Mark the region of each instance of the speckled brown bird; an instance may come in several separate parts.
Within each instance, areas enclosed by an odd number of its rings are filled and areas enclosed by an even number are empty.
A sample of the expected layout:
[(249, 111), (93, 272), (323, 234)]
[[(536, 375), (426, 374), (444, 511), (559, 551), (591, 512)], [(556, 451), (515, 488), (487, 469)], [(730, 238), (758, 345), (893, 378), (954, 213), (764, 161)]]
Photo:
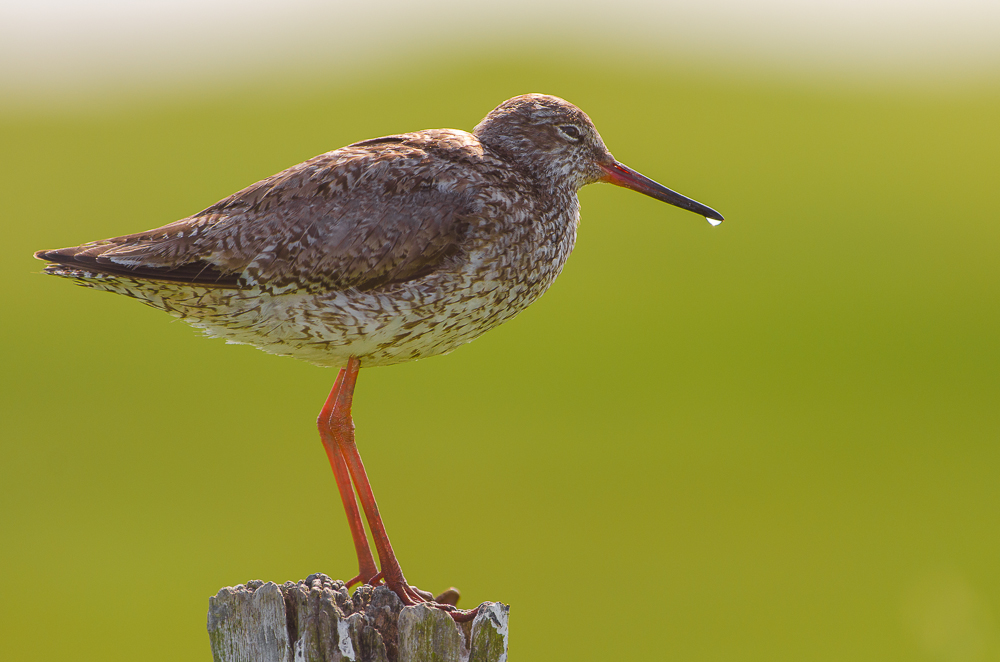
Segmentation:
[[(503, 102), (470, 132), (449, 129), (427, 130), (362, 141), (312, 158), (244, 189), (190, 217), (153, 230), (35, 254), (49, 263), (44, 272), (70, 278), (85, 286), (125, 294), (174, 315), (211, 335), (341, 370), (317, 424), (338, 484), (359, 559), (359, 574), (349, 584), (385, 582), (407, 605), (431, 600), (406, 582), (389, 542), (356, 447), (350, 408), (359, 367), (385, 365), (446, 353), (518, 314), (551, 286), (573, 249), (579, 218), (578, 188), (596, 182), (612, 182), (704, 216), (715, 226), (724, 219), (717, 212), (664, 187), (615, 161), (588, 116), (575, 106), (554, 96), (527, 94)], [(352, 480), (365, 512), (382, 570), (375, 565), (352, 488)], [(475, 612), (457, 610), (447, 597), (434, 603), (462, 621)]]

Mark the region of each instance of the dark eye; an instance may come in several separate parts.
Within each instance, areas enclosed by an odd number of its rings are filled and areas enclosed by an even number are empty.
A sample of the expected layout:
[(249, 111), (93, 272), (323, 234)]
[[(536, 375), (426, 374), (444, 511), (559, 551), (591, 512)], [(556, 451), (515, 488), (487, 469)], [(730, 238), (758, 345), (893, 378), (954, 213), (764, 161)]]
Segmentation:
[(575, 125), (560, 125), (558, 128), (566, 137), (573, 141), (578, 141), (583, 137), (580, 131)]

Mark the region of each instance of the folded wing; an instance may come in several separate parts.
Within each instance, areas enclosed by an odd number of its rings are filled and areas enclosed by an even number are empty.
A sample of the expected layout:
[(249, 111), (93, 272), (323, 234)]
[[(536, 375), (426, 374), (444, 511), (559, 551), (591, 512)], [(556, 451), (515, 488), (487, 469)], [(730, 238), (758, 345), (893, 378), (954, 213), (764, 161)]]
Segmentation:
[(458, 177), (450, 159), (428, 153), (402, 135), (363, 143), (321, 155), (255, 184), (186, 219), (153, 230), (36, 254), (40, 258), (53, 263), (45, 271), (68, 276), (81, 271), (151, 280), (182, 282), (200, 286), (285, 291), (367, 290), (419, 278), (463, 258), (462, 241), (475, 211), (470, 205), (473, 184)]

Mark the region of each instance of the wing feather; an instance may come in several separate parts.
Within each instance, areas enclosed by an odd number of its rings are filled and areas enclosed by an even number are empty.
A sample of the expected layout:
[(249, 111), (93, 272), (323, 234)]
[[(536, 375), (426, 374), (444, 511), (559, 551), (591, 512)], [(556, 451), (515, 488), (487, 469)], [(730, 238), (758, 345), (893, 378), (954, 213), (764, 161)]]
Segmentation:
[(209, 287), (281, 289), (290, 287), (312, 291), (378, 288), (424, 276), (452, 260), (460, 260), (469, 221), (479, 211), (475, 207), (475, 186), (468, 181), (468, 170), (460, 161), (469, 159), (470, 149), (431, 150), (418, 133), (367, 141), (316, 157), (255, 184), (186, 219), (149, 231), (36, 254), (40, 258), (55, 263), (48, 268), (58, 274), (58, 266), (143, 279), (176, 281)]

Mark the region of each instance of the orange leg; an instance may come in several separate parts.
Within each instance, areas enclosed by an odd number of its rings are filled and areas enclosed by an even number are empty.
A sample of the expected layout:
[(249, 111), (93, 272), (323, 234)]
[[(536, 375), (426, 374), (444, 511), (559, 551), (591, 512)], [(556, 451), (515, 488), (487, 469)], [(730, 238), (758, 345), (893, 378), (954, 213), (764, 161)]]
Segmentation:
[(330, 425), (339, 393), (343, 388), (345, 372), (342, 368), (318, 419), (318, 427), (322, 442), (333, 470), (349, 524), (359, 563), (359, 575), (347, 582), (347, 588), (359, 582), (372, 583), (378, 572), (365, 532), (351, 482), (348, 468)]
[[(416, 589), (407, 583), (393, 551), (384, 526), (354, 438), (354, 426), (351, 414), (353, 394), (361, 362), (352, 357), (338, 379), (339, 390), (335, 385), (320, 418), (321, 435), (324, 431), (337, 443), (355, 487), (370, 528), (381, 566), (380, 574), (386, 585), (396, 593), (406, 606), (425, 602), (447, 611), (459, 622), (474, 618), (477, 610), (459, 610), (452, 605), (437, 603), (427, 599)], [(357, 507), (351, 497), (351, 505), (357, 514)], [(352, 535), (355, 526), (352, 522)]]

